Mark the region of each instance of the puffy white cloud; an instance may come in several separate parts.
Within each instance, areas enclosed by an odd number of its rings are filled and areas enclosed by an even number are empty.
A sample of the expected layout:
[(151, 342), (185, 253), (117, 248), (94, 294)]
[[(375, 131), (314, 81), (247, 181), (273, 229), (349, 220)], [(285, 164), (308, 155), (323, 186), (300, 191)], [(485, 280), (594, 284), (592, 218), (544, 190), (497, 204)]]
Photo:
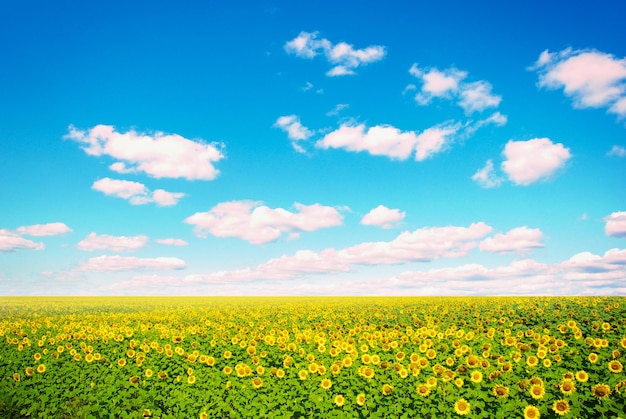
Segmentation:
[(580, 108), (595, 107), (608, 107), (608, 111), (626, 117), (626, 58), (619, 59), (610, 54), (594, 50), (577, 50), (569, 48), (556, 53), (551, 53), (547, 50), (541, 53), (538, 60), (532, 68), (539, 73), (539, 86), (551, 89), (558, 89), (563, 88), (565, 95), (571, 98), (575, 107)]
[(609, 236), (619, 237), (622, 238), (626, 238), (626, 212), (614, 212), (608, 216), (604, 218), (605, 222), (605, 233)]
[(479, 82), (470, 83), (464, 86), (460, 93), (460, 99), (458, 103), (465, 111), (468, 114), (479, 111), (479, 112), (491, 107), (498, 107), (501, 101), (501, 97), (492, 94), (492, 86), (488, 82), (482, 81), (477, 81)]
[(70, 125), (68, 134), (63, 137), (79, 143), (87, 154), (94, 156), (101, 156), (106, 155), (118, 160), (109, 167), (118, 173), (143, 172), (155, 178), (183, 178), (191, 180), (213, 180), (219, 172), (213, 165), (224, 158), (220, 144), (215, 143), (209, 144), (193, 141), (176, 134), (166, 134), (158, 132), (151, 135), (139, 133), (132, 130), (124, 133), (116, 131), (114, 127), (105, 125), (98, 125), (88, 130), (80, 130)]
[(144, 184), (138, 182), (122, 180), (111, 179), (107, 177), (94, 182), (92, 185), (92, 189), (102, 192), (107, 195), (127, 199), (133, 205), (141, 205), (150, 203), (154, 203), (159, 206), (171, 206), (176, 205), (181, 198), (186, 195), (183, 193), (170, 192), (160, 189), (151, 192)]
[(493, 237), (489, 237), (480, 242), (479, 247), (481, 251), (497, 253), (524, 252), (530, 249), (544, 247), (542, 242), (543, 234), (539, 228), (530, 228), (523, 226), (512, 229), (505, 234), (497, 234)]
[(420, 91), (416, 94), (415, 99), (420, 105), (427, 105), (435, 98), (456, 99), (458, 105), (463, 108), (466, 114), (483, 111), (488, 108), (494, 107), (498, 107), (501, 101), (501, 97), (493, 94), (491, 84), (483, 80), (468, 83), (462, 82), (468, 75), (467, 71), (462, 71), (455, 68), (440, 70), (436, 68), (430, 68), (420, 69), (415, 62), (409, 70), (410, 74), (421, 80), (422, 84)]
[(286, 132), (288, 137), (292, 142), (293, 147), (299, 152), (304, 152), (304, 149), (296, 142), (298, 141), (305, 140), (311, 137), (314, 133), (302, 124), (298, 116), (296, 115), (288, 115), (279, 117), (274, 124), (274, 127), (277, 127)]
[(472, 180), (484, 188), (492, 188), (500, 186), (502, 182), (502, 180), (495, 172), (492, 160), (487, 160), (487, 161), (484, 167), (480, 169), (472, 176)]
[(173, 257), (140, 258), (134, 257), (124, 257), (116, 255), (110, 256), (106, 255), (91, 258), (77, 267), (74, 271), (85, 272), (129, 271), (136, 270), (177, 270), (187, 268), (186, 263), (181, 259)]
[(365, 151), (373, 155), (380, 155), (395, 159), (405, 160), (415, 152), (415, 160), (421, 161), (441, 151), (445, 145), (451, 142), (450, 137), (458, 131), (460, 125), (445, 125), (429, 128), (419, 134), (413, 131), (402, 132), (397, 128), (387, 125), (379, 125), (368, 128), (363, 124), (356, 125), (350, 124), (342, 124), (338, 129), (329, 133), (316, 143), (317, 147), (325, 149), (332, 148), (339, 148), (356, 152)]
[(361, 220), (361, 224), (378, 226), (386, 229), (396, 227), (404, 218), (406, 214), (398, 209), (390, 209), (383, 205), (379, 205), (368, 212)]
[(98, 235), (93, 231), (77, 244), (77, 248), (84, 251), (109, 250), (116, 252), (130, 251), (139, 249), (145, 246), (149, 240), (147, 236), (143, 235), (131, 236), (124, 236)]
[(491, 227), (482, 222), (478, 222), (466, 227), (449, 226), (443, 227), (426, 227), (410, 232), (403, 232), (394, 240), (387, 242), (366, 242), (340, 250), (338, 254), (342, 260), (352, 264), (369, 265), (382, 264), (398, 264), (410, 262), (425, 262), (441, 258), (454, 258), (463, 256), (477, 246), (476, 240), (481, 238), (492, 231)]
[(568, 274), (570, 279), (581, 279), (594, 278), (579, 274), (613, 273), (617, 272), (622, 274), (621, 279), (626, 275), (626, 249), (614, 249), (607, 250), (603, 256), (597, 255), (590, 252), (582, 252), (575, 255), (558, 265), (564, 272)]
[(262, 244), (277, 240), (285, 233), (296, 233), (304, 231), (309, 232), (324, 228), (342, 225), (343, 216), (335, 208), (318, 204), (306, 205), (295, 203), (296, 213), (280, 208), (273, 209), (263, 205), (259, 202), (247, 201), (232, 201), (218, 204), (207, 212), (198, 212), (186, 218), (183, 222), (193, 225), (196, 234), (204, 238), (208, 234), (220, 237), (237, 237), (254, 244)]
[(608, 156), (625, 157), (626, 157), (626, 148), (622, 146), (614, 145), (613, 145), (611, 149), (607, 154)]
[(22, 235), (35, 236), (50, 236), (63, 234), (73, 231), (66, 224), (59, 222), (54, 223), (40, 224), (25, 226), (17, 227), (16, 232)]
[(356, 49), (350, 44), (343, 42), (338, 43), (334, 45), (328, 40), (324, 38), (318, 39), (318, 33), (301, 32), (297, 37), (285, 44), (284, 48), (286, 52), (304, 58), (310, 59), (320, 54), (324, 54), (328, 62), (334, 66), (325, 74), (328, 76), (339, 76), (356, 74), (354, 70), (359, 66), (381, 60), (386, 54), (384, 46), (371, 46), (361, 49)]
[(45, 247), (43, 243), (39, 243), (26, 239), (22, 237), (18, 234), (14, 232), (4, 229), (0, 229), (0, 253), (4, 253), (11, 252), (22, 249), (39, 250), (43, 250)]
[(519, 185), (529, 185), (543, 179), (551, 177), (558, 169), (562, 168), (571, 157), (570, 150), (560, 143), (555, 144), (548, 138), (536, 138), (526, 141), (514, 141), (510, 140), (506, 145), (503, 152), (505, 159), (501, 166), (502, 170), (506, 173), (510, 180)]
[(157, 239), (156, 242), (160, 244), (166, 245), (179, 246), (187, 246), (188, 244), (187, 242), (181, 239), (171, 238), (166, 238), (164, 239)]

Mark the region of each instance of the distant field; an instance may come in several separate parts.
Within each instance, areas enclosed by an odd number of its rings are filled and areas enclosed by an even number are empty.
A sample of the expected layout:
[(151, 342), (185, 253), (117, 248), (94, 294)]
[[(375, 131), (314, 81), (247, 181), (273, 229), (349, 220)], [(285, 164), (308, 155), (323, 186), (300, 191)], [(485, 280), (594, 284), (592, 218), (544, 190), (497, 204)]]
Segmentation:
[(626, 358), (626, 298), (575, 297), (569, 298), (331, 298), (168, 298), (0, 298), (0, 418), (38, 417), (49, 418), (202, 418), (206, 417), (433, 418), (611, 418), (626, 417), (626, 376), (622, 368)]

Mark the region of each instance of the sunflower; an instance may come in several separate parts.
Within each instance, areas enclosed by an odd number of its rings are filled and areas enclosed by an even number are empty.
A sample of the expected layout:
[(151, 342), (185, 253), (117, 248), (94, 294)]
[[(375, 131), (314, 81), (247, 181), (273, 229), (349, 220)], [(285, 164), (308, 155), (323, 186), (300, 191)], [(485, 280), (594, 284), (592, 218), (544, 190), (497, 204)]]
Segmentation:
[(608, 368), (611, 372), (616, 373), (621, 373), (623, 370), (623, 366), (620, 361), (616, 360), (614, 360), (608, 363)]
[(475, 383), (479, 383), (482, 382), (483, 378), (483, 374), (479, 371), (473, 371), (470, 376), (470, 380)]
[(493, 394), (497, 397), (501, 398), (505, 398), (508, 397), (509, 393), (509, 388), (505, 386), (501, 385), (496, 385), (493, 389)]
[(149, 378), (153, 376), (153, 371), (150, 369), (146, 369), (145, 371), (145, 375), (148, 379)]
[(558, 400), (554, 402), (553, 407), (554, 412), (558, 415), (563, 415), (567, 414), (570, 410), (570, 408), (569, 404), (567, 400)]
[(263, 384), (263, 382), (261, 378), (260, 377), (256, 377), (252, 379), (252, 384), (255, 389), (256, 389), (260, 388)]
[(208, 419), (208, 414), (204, 412), (201, 412), (199, 415), (199, 419)]
[(40, 373), (44, 373), (46, 370), (46, 366), (44, 364), (40, 364), (36, 369), (37, 372)]
[(457, 378), (454, 380), (454, 384), (458, 387), (460, 388), (461, 387), (464, 385), (464, 380), (461, 378)]
[(564, 379), (559, 385), (561, 392), (565, 395), (570, 395), (574, 393), (576, 386), (575, 388), (575, 383), (570, 379)]
[(538, 362), (538, 358), (536, 356), (532, 355), (528, 357), (526, 362), (529, 367), (533, 367), (537, 366)]
[(122, 358), (118, 360), (117, 363), (118, 366), (122, 367), (126, 365), (126, 360), (123, 358)]
[(470, 404), (464, 399), (460, 399), (455, 403), (454, 408), (455, 412), (459, 415), (467, 415), (470, 411)]
[(304, 370), (300, 370), (298, 374), (299, 379), (304, 380), (306, 380), (308, 376), (308, 371)]
[(611, 390), (609, 386), (605, 384), (597, 384), (592, 387), (592, 392), (593, 396), (599, 399), (603, 399), (609, 396), (611, 392)]
[(598, 361), (599, 357), (596, 353), (590, 353), (588, 357), (588, 360), (592, 363), (596, 363)]
[(421, 384), (417, 386), (416, 390), (417, 394), (423, 397), (427, 397), (430, 393), (430, 387), (424, 384)]
[(227, 375), (230, 375), (232, 373), (233, 369), (229, 366), (225, 366), (223, 369), (223, 373)]
[(336, 395), (334, 399), (334, 403), (338, 406), (340, 407), (344, 405), (345, 401), (345, 399), (343, 395)]
[(31, 367), (27, 367), (25, 370), (25, 372), (26, 376), (30, 376), (34, 373), (34, 369)]
[(530, 388), (529, 392), (531, 396), (535, 399), (542, 399), (545, 394), (545, 388), (542, 386), (535, 384), (533, 384)]
[(580, 382), (587, 382), (589, 378), (589, 376), (587, 372), (583, 370), (576, 372), (575, 375), (576, 380)]
[(393, 391), (393, 387), (392, 386), (388, 384), (384, 384), (382, 387), (382, 391), (383, 395), (389, 395)]
[(524, 419), (539, 419), (540, 417), (540, 413), (537, 407), (536, 407), (532, 405), (528, 405), (524, 410)]
[(366, 405), (365, 404), (365, 395), (362, 393), (361, 393), (357, 395), (356, 400), (357, 405), (362, 406)]
[(320, 384), (320, 387), (326, 390), (328, 390), (332, 385), (332, 384), (331, 380), (327, 379), (323, 379)]
[(279, 378), (283, 378), (285, 375), (285, 373), (283, 369), (277, 369), (276, 372), (276, 377)]
[(196, 377), (193, 375), (189, 375), (187, 379), (188, 384), (194, 384), (196, 381)]
[(140, 377), (138, 376), (132, 376), (129, 378), (129, 382), (132, 384), (136, 384), (139, 383), (140, 379)]

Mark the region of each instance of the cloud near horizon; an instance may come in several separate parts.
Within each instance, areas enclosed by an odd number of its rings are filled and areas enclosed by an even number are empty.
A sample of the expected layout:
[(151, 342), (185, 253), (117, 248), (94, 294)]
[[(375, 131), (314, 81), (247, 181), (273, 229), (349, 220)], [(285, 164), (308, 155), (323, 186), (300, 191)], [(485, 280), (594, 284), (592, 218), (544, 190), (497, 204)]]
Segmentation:
[(77, 266), (73, 271), (80, 272), (106, 272), (123, 271), (144, 270), (148, 269), (153, 270), (178, 270), (187, 268), (186, 263), (181, 259), (173, 257), (140, 258), (134, 257), (125, 257), (117, 255), (103, 255), (97, 257), (91, 258)]
[(68, 132), (63, 138), (79, 143), (87, 155), (97, 156), (108, 156), (116, 160), (109, 168), (117, 173), (135, 173), (142, 172), (154, 178), (183, 178), (189, 180), (214, 180), (220, 172), (213, 165), (225, 157), (221, 149), (224, 145), (217, 143), (208, 144), (190, 140), (177, 134), (166, 134), (159, 132), (152, 134), (139, 133), (133, 130), (125, 132), (118, 132), (113, 126), (105, 125), (98, 125), (88, 130), (82, 130), (70, 125)]

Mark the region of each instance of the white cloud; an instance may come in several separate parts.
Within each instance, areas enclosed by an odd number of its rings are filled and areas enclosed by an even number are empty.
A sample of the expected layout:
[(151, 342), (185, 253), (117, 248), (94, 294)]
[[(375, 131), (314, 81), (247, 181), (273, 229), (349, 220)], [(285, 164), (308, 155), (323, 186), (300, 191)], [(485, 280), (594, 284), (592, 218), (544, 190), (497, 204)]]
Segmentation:
[(187, 242), (181, 239), (171, 238), (167, 238), (165, 239), (157, 239), (156, 242), (160, 244), (166, 245), (179, 246), (187, 246), (188, 244)]
[(472, 176), (472, 180), (484, 188), (492, 188), (500, 186), (502, 182), (502, 179), (496, 175), (493, 164), (492, 160), (487, 160), (487, 161), (484, 167), (480, 169)]
[(103, 255), (102, 256), (91, 258), (77, 267), (74, 271), (87, 272), (129, 271), (136, 270), (175, 270), (184, 269), (187, 267), (185, 262), (179, 258), (169, 257), (144, 258), (130, 257), (124, 257), (116, 255), (111, 256)]
[(436, 68), (430, 68), (420, 69), (415, 62), (409, 70), (410, 74), (421, 80), (422, 84), (420, 91), (416, 94), (415, 99), (419, 105), (428, 105), (435, 98), (456, 99), (458, 105), (463, 108), (466, 114), (483, 111), (488, 108), (494, 107), (498, 107), (502, 98), (492, 93), (492, 87), (490, 83), (482, 80), (468, 83), (462, 81), (469, 75), (466, 71), (462, 71), (455, 68), (440, 70)]
[(252, 268), (216, 272), (205, 275), (192, 275), (186, 279), (201, 282), (232, 282), (265, 279), (273, 280), (278, 279), (285, 280), (297, 278), (309, 274), (329, 274), (350, 271), (351, 265), (380, 265), (401, 264), (411, 262), (427, 262), (441, 258), (454, 258), (464, 256), (478, 245), (476, 241), (492, 231), (492, 227), (481, 222), (465, 227), (450, 226), (442, 227), (427, 227), (410, 232), (403, 232), (392, 241), (366, 242), (339, 250), (330, 248), (317, 252), (310, 250), (301, 250), (290, 256), (284, 255)]
[(605, 228), (605, 233), (609, 236), (624, 238), (626, 238), (626, 212), (622, 211), (623, 212), (614, 212), (608, 216), (603, 219), (606, 221)]
[(17, 227), (16, 232), (22, 235), (35, 236), (50, 236), (63, 234), (73, 231), (66, 224), (59, 222), (54, 223), (40, 224), (25, 226)]
[(614, 145), (613, 145), (611, 149), (607, 154), (607, 156), (626, 157), (626, 148), (622, 146)]
[(218, 204), (207, 212), (198, 212), (186, 218), (183, 222), (193, 225), (196, 234), (204, 238), (208, 234), (220, 237), (237, 237), (254, 244), (262, 244), (277, 240), (285, 233), (296, 233), (304, 231), (309, 232), (324, 228), (342, 225), (343, 216), (335, 208), (318, 204), (306, 205), (295, 203), (296, 212), (291, 212), (282, 208), (273, 209), (263, 205), (259, 202), (247, 201), (232, 201)]
[(479, 246), (480, 250), (489, 252), (498, 253), (524, 252), (534, 248), (545, 247), (542, 242), (543, 234), (539, 228), (530, 228), (523, 226), (512, 229), (505, 234), (497, 234), (493, 237), (487, 238), (480, 242)]
[(379, 205), (368, 212), (361, 220), (361, 224), (366, 225), (372, 225), (381, 227), (387, 229), (395, 227), (403, 220), (406, 214), (398, 209), (390, 209), (383, 205)]
[(139, 249), (145, 246), (149, 240), (147, 236), (143, 235), (131, 236), (122, 236), (98, 235), (93, 231), (77, 244), (77, 248), (84, 251), (109, 250), (116, 252), (131, 251)]
[(105, 125), (98, 125), (88, 130), (80, 130), (70, 125), (68, 134), (63, 137), (79, 143), (87, 154), (94, 156), (107, 155), (119, 161), (111, 164), (110, 169), (120, 173), (143, 172), (155, 178), (184, 178), (190, 180), (213, 180), (219, 173), (213, 164), (223, 159), (225, 155), (219, 150), (222, 146), (216, 143), (207, 144), (190, 140), (176, 134), (166, 134), (158, 132), (151, 135), (138, 133), (132, 130), (124, 133), (117, 132), (114, 127)]
[(492, 228), (484, 223), (478, 222), (466, 227), (449, 226), (443, 227), (426, 227), (410, 232), (404, 232), (391, 242), (366, 242), (338, 251), (341, 259), (353, 264), (371, 265), (380, 264), (396, 264), (419, 261), (424, 262), (440, 258), (454, 258), (464, 256), (477, 245), (476, 240), (491, 232)]
[(571, 157), (570, 150), (560, 143), (555, 144), (549, 138), (536, 138), (526, 141), (514, 141), (510, 140), (506, 145), (503, 152), (506, 159), (501, 166), (502, 170), (507, 174), (510, 180), (519, 185), (529, 185), (543, 179), (551, 177), (558, 169), (562, 168)]
[(498, 107), (501, 101), (501, 97), (492, 94), (492, 86), (488, 82), (482, 81), (477, 81), (479, 82), (470, 83), (464, 86), (460, 93), (460, 99), (458, 104), (464, 109), (467, 114), (470, 114), (474, 112), (479, 112), (491, 107)]
[(539, 77), (539, 86), (551, 89), (558, 89), (563, 88), (565, 95), (572, 99), (574, 107), (581, 108), (594, 107), (608, 107), (608, 111), (617, 114), (622, 117), (626, 115), (626, 58), (619, 59), (610, 54), (592, 50), (576, 50), (569, 48), (556, 53), (551, 53), (547, 50), (541, 53), (540, 57), (531, 69), (537, 70)]
[(285, 44), (284, 48), (287, 53), (294, 54), (299, 57), (311, 59), (320, 54), (324, 54), (328, 62), (334, 66), (325, 75), (332, 76), (353, 75), (357, 73), (353, 70), (360, 66), (381, 60), (386, 54), (384, 46), (371, 46), (361, 49), (356, 49), (350, 44), (343, 42), (334, 45), (328, 40), (324, 38), (318, 39), (318, 33), (301, 32), (297, 37)]
[(22, 237), (18, 234), (14, 232), (4, 229), (0, 229), (0, 253), (5, 253), (23, 249), (38, 250), (43, 250), (45, 247), (43, 243), (39, 243), (26, 239)]
[(304, 149), (296, 142), (298, 141), (305, 140), (311, 137), (315, 133), (304, 126), (297, 115), (288, 115), (279, 117), (274, 124), (274, 127), (277, 127), (286, 132), (289, 139), (292, 140), (292, 145), (297, 152), (304, 152)]
[(368, 128), (363, 124), (356, 125), (350, 124), (343, 124), (336, 130), (331, 132), (316, 143), (317, 147), (325, 149), (332, 148), (340, 148), (350, 151), (358, 152), (365, 151), (372, 155), (380, 155), (395, 159), (405, 160), (415, 152), (415, 159), (421, 161), (441, 151), (445, 145), (451, 142), (450, 137), (458, 131), (460, 125), (445, 125), (429, 128), (419, 134), (413, 131), (402, 132), (397, 128), (387, 125), (379, 125)]
[(326, 116), (334, 116), (338, 115), (341, 111), (348, 108), (350, 106), (347, 104), (337, 104), (332, 110), (326, 113)]
[(154, 203), (159, 206), (171, 206), (176, 205), (181, 198), (186, 195), (183, 193), (170, 192), (160, 189), (158, 189), (152, 192), (142, 183), (131, 181), (111, 179), (107, 177), (94, 182), (92, 186), (92, 189), (102, 192), (106, 195), (119, 197), (128, 200), (133, 205), (141, 205), (150, 203)]

